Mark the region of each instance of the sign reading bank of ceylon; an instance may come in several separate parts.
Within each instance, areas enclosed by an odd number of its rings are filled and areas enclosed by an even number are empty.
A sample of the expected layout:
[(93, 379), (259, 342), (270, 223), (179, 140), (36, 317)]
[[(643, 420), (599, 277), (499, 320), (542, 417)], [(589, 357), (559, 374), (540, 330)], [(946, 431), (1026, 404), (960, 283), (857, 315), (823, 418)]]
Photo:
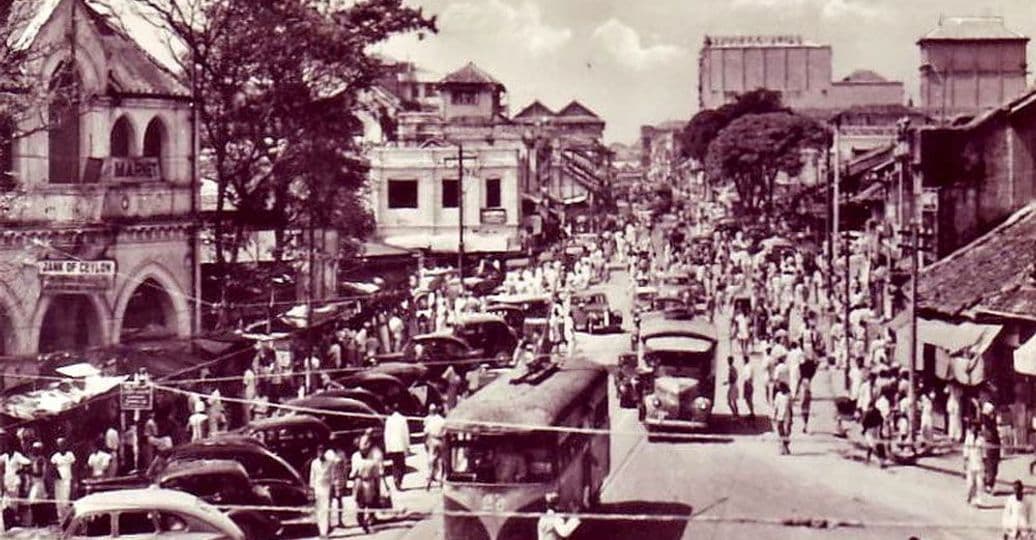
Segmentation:
[(117, 268), (115, 260), (44, 260), (37, 262), (37, 267), (43, 289), (50, 291), (74, 292), (104, 290), (112, 288)]

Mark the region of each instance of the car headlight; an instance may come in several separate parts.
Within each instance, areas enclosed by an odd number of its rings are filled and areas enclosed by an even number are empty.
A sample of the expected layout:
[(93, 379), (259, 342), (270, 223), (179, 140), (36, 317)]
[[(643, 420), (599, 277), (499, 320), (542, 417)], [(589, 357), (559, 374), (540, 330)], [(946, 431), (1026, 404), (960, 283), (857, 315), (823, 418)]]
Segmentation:
[(706, 411), (710, 409), (712, 405), (711, 401), (707, 398), (703, 397), (699, 397), (694, 400), (693, 404), (697, 409), (702, 411)]
[(660, 408), (662, 405), (660, 398), (656, 396), (652, 396), (650, 402), (653, 408)]

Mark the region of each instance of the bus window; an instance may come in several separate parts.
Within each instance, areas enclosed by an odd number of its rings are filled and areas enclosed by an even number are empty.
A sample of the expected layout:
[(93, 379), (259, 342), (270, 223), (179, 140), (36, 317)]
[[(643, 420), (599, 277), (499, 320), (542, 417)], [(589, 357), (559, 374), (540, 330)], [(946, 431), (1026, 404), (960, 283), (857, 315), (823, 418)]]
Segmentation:
[(536, 435), (514, 436), (496, 436), (456, 438), (451, 440), (449, 456), (448, 479), (452, 481), (497, 484), (526, 483), (537, 483), (551, 481), (554, 475), (554, 454), (549, 437)]

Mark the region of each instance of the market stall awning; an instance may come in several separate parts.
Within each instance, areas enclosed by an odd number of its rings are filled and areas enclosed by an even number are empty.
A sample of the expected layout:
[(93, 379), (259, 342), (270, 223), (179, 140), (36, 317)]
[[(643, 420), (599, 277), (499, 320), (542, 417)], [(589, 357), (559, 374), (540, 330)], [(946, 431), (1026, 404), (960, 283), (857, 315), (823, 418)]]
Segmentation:
[[(936, 319), (919, 318), (917, 322), (918, 337), (915, 369), (924, 369), (924, 345), (932, 345), (935, 350), (935, 375), (945, 380), (956, 380), (962, 384), (973, 385), (982, 382), (985, 377), (983, 356), (1002, 330), (1002, 326), (993, 324), (981, 324), (970, 322), (953, 323)], [(902, 365), (910, 365), (910, 316), (895, 317), (891, 324), (897, 335), (895, 358)]]
[(128, 377), (89, 376), (75, 384), (67, 383), (54, 383), (43, 389), (5, 396), (0, 405), (0, 411), (5, 415), (23, 420), (32, 420), (55, 415), (71, 409), (88, 400), (106, 393), (118, 387)]
[(1014, 351), (1014, 370), (1019, 374), (1036, 376), (1036, 334)]

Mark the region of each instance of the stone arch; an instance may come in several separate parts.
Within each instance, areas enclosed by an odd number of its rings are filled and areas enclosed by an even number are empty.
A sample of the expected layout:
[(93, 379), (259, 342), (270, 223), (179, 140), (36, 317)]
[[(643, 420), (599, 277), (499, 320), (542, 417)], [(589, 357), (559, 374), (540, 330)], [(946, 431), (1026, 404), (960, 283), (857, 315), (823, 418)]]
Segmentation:
[(109, 344), (109, 308), (98, 294), (65, 294), (45, 294), (40, 296), (33, 319), (31, 330), (31, 341), (36, 344), (36, 350), (41, 353), (68, 350), (82, 349)]
[(164, 319), (165, 326), (177, 337), (186, 337), (190, 335), (190, 325), (191, 307), (184, 292), (171, 272), (156, 262), (149, 262), (139, 267), (129, 274), (129, 278), (124, 282), (115, 305), (112, 329), (113, 342), (120, 342), (123, 336), (124, 324), (127, 318), (127, 309), (133, 301), (140, 301), (142, 295), (159, 303), (158, 311)]
[(161, 159), (168, 158), (172, 153), (172, 142), (170, 138), (170, 130), (167, 121), (160, 115), (155, 115), (148, 123), (145, 130), (142, 142), (142, 155), (148, 157), (156, 157)]
[(128, 115), (123, 114), (119, 116), (113, 124), (110, 133), (109, 144), (109, 154), (113, 157), (127, 157), (138, 155), (136, 144), (136, 131)]

